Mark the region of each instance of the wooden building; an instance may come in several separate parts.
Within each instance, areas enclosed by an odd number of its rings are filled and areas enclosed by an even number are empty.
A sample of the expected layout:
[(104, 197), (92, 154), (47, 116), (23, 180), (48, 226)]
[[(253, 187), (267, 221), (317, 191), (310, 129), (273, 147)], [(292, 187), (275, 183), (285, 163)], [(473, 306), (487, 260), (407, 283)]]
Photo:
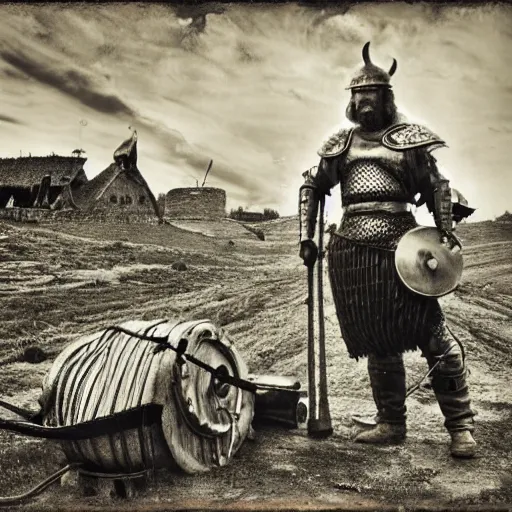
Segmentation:
[(208, 187), (196, 187), (194, 188), (180, 188), (172, 189), (166, 194), (165, 203), (165, 217), (172, 219), (211, 220), (221, 219), (226, 217), (226, 193), (223, 189)]
[(73, 193), (89, 181), (83, 168), (87, 159), (79, 156), (68, 157), (52, 155), (44, 157), (32, 157), (6, 158), (0, 159), (0, 209), (11, 206), (29, 208), (72, 208), (76, 207), (72, 200)]
[(89, 212), (108, 213), (109, 211), (116, 214), (127, 213), (127, 214), (154, 215), (161, 217), (156, 199), (137, 166), (137, 133), (133, 132), (132, 137), (121, 144), (114, 154), (114, 162), (103, 171), (78, 189), (73, 195), (76, 205), (82, 210)]

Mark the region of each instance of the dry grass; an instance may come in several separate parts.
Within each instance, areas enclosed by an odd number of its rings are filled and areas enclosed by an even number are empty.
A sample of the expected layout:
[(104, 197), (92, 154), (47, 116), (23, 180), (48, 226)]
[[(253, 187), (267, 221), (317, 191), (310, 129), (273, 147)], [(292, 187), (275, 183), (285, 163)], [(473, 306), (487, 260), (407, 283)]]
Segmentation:
[[(31, 286), (29, 281), (16, 281), (29, 289), (23, 293), (1, 294), (0, 342), (2, 346), (0, 385), (3, 395), (26, 397), (36, 389), (50, 362), (34, 365), (16, 362), (25, 346), (37, 344), (54, 357), (68, 341), (81, 334), (128, 319), (185, 318), (209, 318), (226, 328), (253, 372), (295, 375), (306, 385), (306, 272), (297, 257), (296, 219), (283, 219), (258, 225), (265, 235), (265, 241), (240, 238), (230, 247), (225, 237), (210, 238), (169, 226), (146, 226), (126, 225), (109, 231), (105, 226), (63, 225), (64, 234), (50, 232), (43, 227), (4, 226), (10, 240), (0, 242), (0, 278), (11, 285), (14, 274), (22, 278), (53, 274), (57, 278), (45, 287)], [(464, 499), (464, 504), (501, 502), (512, 497), (500, 480), (506, 481), (506, 469), (502, 462), (512, 455), (509, 421), (512, 400), (506, 358), (510, 358), (512, 298), (506, 286), (512, 274), (512, 233), (508, 226), (494, 224), (468, 225), (458, 228), (465, 243), (466, 264), (465, 282), (458, 293), (442, 301), (446, 312), (467, 348), (472, 373), (470, 383), (478, 416), (482, 458), (461, 466), (447, 458), (447, 439), (433, 394), (423, 390), (412, 396), (408, 403), (410, 436), (407, 446), (389, 449), (355, 447), (349, 441), (351, 413), (359, 412), (374, 413), (365, 362), (350, 361), (342, 344), (326, 279), (326, 331), (331, 413), (337, 435), (324, 443), (310, 441), (302, 431), (288, 433), (265, 431), (256, 443), (247, 445), (229, 468), (192, 479), (173, 475), (174, 485), (170, 487), (165, 476), (151, 487), (151, 499), (185, 499), (189, 491), (202, 498), (241, 499), (280, 497), (307, 499), (354, 500), (354, 492), (342, 491), (344, 481), (364, 490), (364, 499), (393, 500)], [(42, 442), (27, 443), (22, 438), (0, 432), (0, 461), (5, 470), (0, 482), (0, 495), (24, 486), (18, 466), (30, 466), (26, 480), (34, 482), (59, 465), (59, 451)], [(424, 362), (417, 353), (406, 355), (409, 382), (416, 380), (424, 371)], [(75, 288), (66, 288), (80, 272), (100, 270), (97, 281), (84, 282)], [(78, 498), (58, 490), (59, 500), (73, 506)], [(178, 259), (185, 261), (189, 269), (180, 273), (170, 267)], [(44, 463), (32, 464), (31, 453), (44, 457)], [(472, 250), (473, 245), (507, 242)], [(33, 261), (32, 265), (22, 266), (21, 261)], [(50, 506), (43, 498), (38, 504)]]

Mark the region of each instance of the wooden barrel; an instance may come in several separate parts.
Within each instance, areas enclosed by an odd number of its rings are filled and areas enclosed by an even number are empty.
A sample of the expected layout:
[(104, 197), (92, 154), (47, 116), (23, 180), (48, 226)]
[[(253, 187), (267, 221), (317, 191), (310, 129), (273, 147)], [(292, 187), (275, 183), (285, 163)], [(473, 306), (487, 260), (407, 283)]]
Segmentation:
[(128, 333), (113, 329), (107, 329), (82, 338), (68, 346), (57, 358), (44, 380), (41, 403), (44, 411), (44, 425), (56, 427), (102, 422), (103, 434), (76, 441), (61, 441), (61, 445), (69, 461), (82, 462), (88, 471), (129, 474), (165, 467), (194, 474), (227, 464), (237, 451), (248, 434), (254, 413), (254, 394), (219, 382), (208, 372), (180, 358), (170, 349), (162, 349), (162, 345), (138, 336), (165, 338), (176, 348), (181, 339), (188, 340), (187, 353), (214, 368), (221, 368), (231, 376), (247, 378), (248, 372), (245, 364), (225, 332), (208, 320), (192, 321), (161, 321), (131, 321), (118, 326)]

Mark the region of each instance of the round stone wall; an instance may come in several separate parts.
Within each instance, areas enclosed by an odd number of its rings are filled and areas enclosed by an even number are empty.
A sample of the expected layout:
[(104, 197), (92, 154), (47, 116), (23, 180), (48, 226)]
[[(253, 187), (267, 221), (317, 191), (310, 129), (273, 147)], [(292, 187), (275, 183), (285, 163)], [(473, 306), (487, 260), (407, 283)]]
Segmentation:
[(185, 219), (217, 219), (226, 217), (226, 194), (223, 189), (204, 187), (195, 187), (193, 188), (179, 188), (170, 190), (166, 196), (164, 216), (170, 219), (174, 218)]

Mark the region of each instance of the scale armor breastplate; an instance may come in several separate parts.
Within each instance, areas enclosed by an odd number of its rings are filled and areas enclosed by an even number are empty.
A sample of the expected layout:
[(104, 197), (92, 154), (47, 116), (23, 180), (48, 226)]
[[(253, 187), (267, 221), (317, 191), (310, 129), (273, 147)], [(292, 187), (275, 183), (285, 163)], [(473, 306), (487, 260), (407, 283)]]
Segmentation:
[(368, 159), (358, 159), (350, 164), (345, 170), (341, 186), (342, 194), (342, 204), (345, 206), (355, 203), (377, 201), (408, 201), (408, 196), (404, 187), (394, 175), (379, 162)]
[[(388, 161), (384, 158), (377, 158), (357, 157), (351, 161), (347, 159), (346, 166), (342, 173), (341, 186), (342, 206), (365, 202), (386, 201), (411, 202), (411, 197), (407, 180), (407, 175), (402, 162)], [(418, 225), (411, 212), (393, 213), (374, 211), (376, 212), (345, 213), (338, 234), (348, 239), (382, 249), (394, 250), (401, 237), (408, 231)]]
[(407, 212), (400, 213), (376, 212), (371, 213), (347, 214), (344, 215), (338, 234), (343, 237), (362, 244), (382, 249), (391, 250), (396, 249), (398, 242), (405, 233), (418, 226), (413, 213)]

